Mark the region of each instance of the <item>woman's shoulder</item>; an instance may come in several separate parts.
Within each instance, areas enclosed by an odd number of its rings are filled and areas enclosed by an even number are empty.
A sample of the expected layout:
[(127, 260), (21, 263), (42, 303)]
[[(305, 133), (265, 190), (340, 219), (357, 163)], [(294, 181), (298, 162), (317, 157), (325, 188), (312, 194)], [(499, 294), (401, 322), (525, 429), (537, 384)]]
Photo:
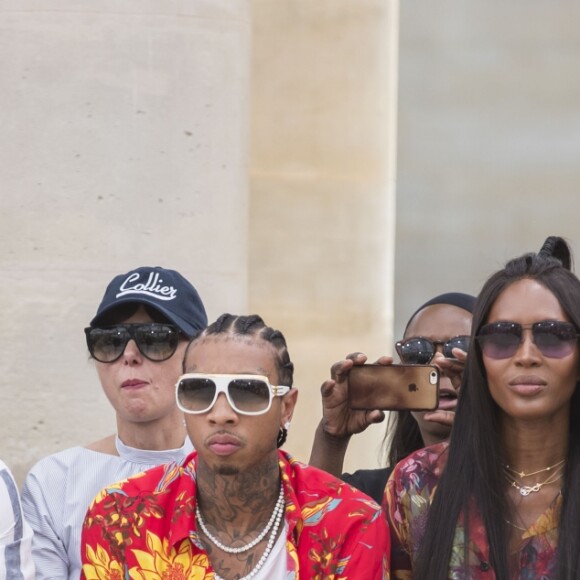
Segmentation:
[(396, 465), (390, 478), (406, 486), (404, 487), (423, 485), (431, 481), (434, 483), (438, 480), (446, 464), (448, 453), (448, 442), (443, 442), (417, 450), (408, 456)]
[(38, 461), (28, 473), (41, 479), (45, 476), (54, 477), (58, 474), (64, 475), (75, 471), (77, 467), (83, 469), (101, 469), (104, 462), (110, 462), (111, 458), (118, 461), (119, 457), (114, 457), (108, 454), (101, 453), (84, 447), (76, 446), (46, 456)]

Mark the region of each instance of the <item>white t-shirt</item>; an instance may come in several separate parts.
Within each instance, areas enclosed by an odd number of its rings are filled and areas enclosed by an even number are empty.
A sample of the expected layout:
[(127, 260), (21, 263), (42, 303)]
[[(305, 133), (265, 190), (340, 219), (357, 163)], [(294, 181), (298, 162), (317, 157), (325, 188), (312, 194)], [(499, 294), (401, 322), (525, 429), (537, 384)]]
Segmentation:
[(160, 451), (148, 451), (127, 447), (117, 438), (116, 445), (119, 456), (94, 451), (81, 447), (74, 447), (41, 459), (27, 475), (22, 495), (24, 514), (34, 531), (33, 554), (37, 572), (36, 579), (78, 580), (81, 570), (80, 546), (82, 525), (88, 508), (93, 499), (105, 486), (122, 480), (158, 465), (171, 462), (182, 463), (186, 456), (194, 450), (189, 438), (180, 449)]
[(23, 517), (22, 508), (17, 487), (11, 473), (6, 465), (0, 460), (0, 580), (34, 580), (35, 573), (31, 550), (32, 546), (32, 530)]
[(276, 541), (264, 565), (253, 578), (257, 580), (265, 580), (282, 579), (286, 578), (287, 572), (287, 558), (286, 541), (288, 530), (287, 524), (285, 524), (282, 531)]

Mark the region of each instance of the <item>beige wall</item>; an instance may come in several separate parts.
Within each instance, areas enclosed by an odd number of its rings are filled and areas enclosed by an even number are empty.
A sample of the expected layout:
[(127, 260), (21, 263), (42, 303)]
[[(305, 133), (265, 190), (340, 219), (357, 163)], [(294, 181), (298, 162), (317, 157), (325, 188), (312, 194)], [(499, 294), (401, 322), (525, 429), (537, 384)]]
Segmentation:
[[(285, 332), (296, 369), (296, 384), (301, 392), (287, 447), (300, 458), (308, 459), (314, 430), (321, 416), (319, 386), (329, 375), (330, 365), (352, 351), (361, 350), (374, 357), (391, 350), (394, 231), (394, 200), (396, 113), (397, 2), (305, 0), (283, 3), (276, 0), (254, 0), (251, 157), (251, 216), (249, 284), (250, 307)], [(352, 441), (349, 467), (377, 465), (377, 446), (384, 428), (378, 427)]]
[(405, 321), (415, 307), (434, 294), (452, 289), (477, 292), (489, 274), (501, 267), (508, 258), (537, 248), (549, 233), (567, 236), (579, 256), (580, 174), (580, 51), (579, 4), (562, 2), (464, 2), (453, 0), (428, 3), (417, 0), (401, 2), (400, 25), (399, 135), (398, 150), (396, 281), (396, 337), (401, 334)]
[(19, 477), (39, 457), (75, 444), (85, 444), (112, 431), (114, 422), (85, 349), (83, 332), (112, 276), (139, 265), (161, 265), (178, 269), (197, 286), (213, 319), (225, 310), (242, 311), (247, 308), (247, 168), (250, 66), (249, 47), (251, 30), (248, 3), (237, 0), (212, 0), (207, 2), (98, 0), (89, 3), (70, 0), (0, 2), (0, 108), (2, 112), (0, 244), (0, 350), (2, 457)]
[[(365, 349), (375, 357), (390, 343), (394, 217), (394, 167), (396, 47), (396, 13), (383, 2), (280, 2), (219, 0), (190, 2), (172, 1), (99, 0), (89, 4), (75, 0), (4, 0), (0, 2), (0, 58), (3, 74), (0, 93), (3, 127), (0, 170), (2, 176), (0, 324), (3, 456), (20, 480), (31, 463), (48, 453), (102, 437), (115, 426), (86, 352), (82, 330), (92, 316), (110, 277), (137, 265), (158, 264), (180, 270), (197, 285), (212, 319), (224, 311), (257, 311), (287, 334), (302, 397), (289, 446), (301, 458), (307, 459), (314, 427), (320, 412), (318, 388), (332, 362), (352, 349)], [(376, 453), (360, 439), (362, 462), (372, 462)]]
[[(0, 108), (2, 112), (0, 244), (0, 324), (3, 457), (20, 475), (38, 456), (95, 438), (112, 429), (112, 419), (86, 355), (82, 333), (111, 275), (138, 264), (156, 263), (180, 269), (197, 284), (212, 318), (225, 310), (259, 312), (286, 333), (302, 393), (288, 448), (305, 459), (320, 410), (317, 390), (332, 361), (353, 349), (367, 350), (372, 357), (391, 351), (392, 287), (395, 283), (395, 336), (416, 306), (433, 294), (451, 289), (476, 292), (487, 275), (513, 254), (536, 248), (548, 233), (566, 234), (578, 251), (580, 104), (578, 7), (564, 3), (470, 4), (447, 0), (432, 4), (411, 0), (401, 3), (398, 107), (397, 250), (393, 276), (396, 75), (397, 55), (397, 3), (382, 0), (250, 1), (94, 0), (0, 0)], [(350, 467), (373, 464), (379, 432), (359, 440)]]

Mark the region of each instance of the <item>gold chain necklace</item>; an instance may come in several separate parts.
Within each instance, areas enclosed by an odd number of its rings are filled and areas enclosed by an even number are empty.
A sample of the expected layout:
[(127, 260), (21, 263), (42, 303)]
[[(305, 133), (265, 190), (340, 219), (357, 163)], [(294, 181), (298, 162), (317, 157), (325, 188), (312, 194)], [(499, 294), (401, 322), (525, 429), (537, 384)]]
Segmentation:
[(520, 494), (525, 497), (532, 493), (539, 492), (542, 487), (558, 480), (561, 476), (565, 466), (562, 463), (554, 472), (549, 474), (546, 480), (542, 482), (537, 482), (533, 485), (520, 485), (507, 470), (504, 470), (504, 474), (509, 484), (516, 489), (517, 489)]
[(523, 470), (517, 470), (506, 464), (505, 469), (521, 478), (529, 477), (535, 475), (545, 472), (549, 472), (553, 469), (563, 464), (566, 460), (565, 458), (552, 465), (526, 474)]
[(525, 532), (527, 531), (527, 529), (522, 527), (507, 519), (505, 519), (505, 522), (509, 525), (513, 527), (518, 530)]

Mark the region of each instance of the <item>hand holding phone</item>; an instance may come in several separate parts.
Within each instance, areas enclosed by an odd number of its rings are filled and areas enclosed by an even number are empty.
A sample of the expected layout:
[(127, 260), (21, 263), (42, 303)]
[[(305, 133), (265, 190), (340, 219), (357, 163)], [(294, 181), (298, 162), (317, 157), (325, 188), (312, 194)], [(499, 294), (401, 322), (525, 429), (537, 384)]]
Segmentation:
[[(349, 378), (351, 370), (366, 363), (367, 357), (362, 352), (348, 354), (346, 358), (333, 364), (331, 370), (331, 378), (323, 383), (321, 387), (323, 415), (322, 424), (323, 430), (328, 434), (337, 438), (346, 438), (363, 431), (371, 424), (380, 422), (384, 420), (384, 413), (379, 410), (367, 410), (357, 411), (350, 408), (348, 402)], [(385, 365), (392, 364), (392, 357), (381, 357), (378, 362)]]
[(455, 356), (452, 358), (447, 358), (438, 353), (435, 356), (431, 364), (435, 365), (439, 368), (441, 376), (444, 376), (449, 378), (454, 389), (459, 392), (463, 376), (467, 354), (466, 352), (456, 348), (454, 351)]
[(439, 369), (434, 365), (380, 365), (367, 364), (353, 367), (349, 372), (348, 403), (350, 408), (356, 410), (378, 409), (383, 410), (398, 410), (427, 411), (437, 409), (439, 402)]

